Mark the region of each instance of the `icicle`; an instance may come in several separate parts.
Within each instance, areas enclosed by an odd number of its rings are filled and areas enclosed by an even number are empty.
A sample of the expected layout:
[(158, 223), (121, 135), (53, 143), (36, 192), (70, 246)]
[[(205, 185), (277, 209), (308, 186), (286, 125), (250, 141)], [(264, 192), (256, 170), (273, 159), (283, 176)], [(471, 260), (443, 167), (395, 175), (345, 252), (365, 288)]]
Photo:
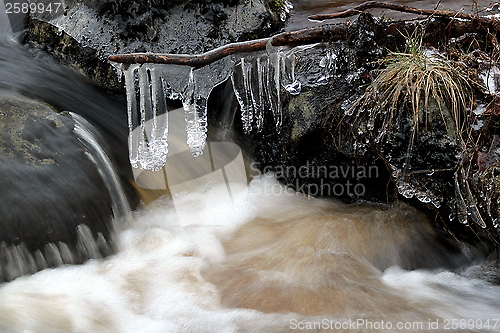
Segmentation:
[(232, 75), (234, 64), (231, 56), (225, 58), (198, 69), (192, 70), (189, 74), (189, 78), (187, 86), (183, 96), (183, 103), (185, 111), (187, 138), (187, 142), (194, 157), (200, 156), (203, 152), (207, 135), (208, 124), (207, 119), (207, 105), (210, 94), (214, 87), (227, 80)]
[[(161, 81), (158, 74), (152, 65), (132, 65), (127, 68), (122, 70), (124, 71), (127, 94), (127, 105), (129, 136), (129, 156), (132, 167), (153, 171), (157, 171), (163, 167), (166, 161), (168, 150), (167, 136), (168, 134), (168, 119)], [(138, 81), (139, 99), (137, 95), (136, 76), (137, 71)]]
[[(241, 113), (243, 126), (245, 133), (250, 133), (254, 127), (261, 132), (264, 120), (264, 113), (266, 109), (278, 110), (277, 98), (279, 98), (275, 91), (274, 78), (269, 76), (271, 72), (269, 58), (267, 55), (258, 55), (252, 54), (248, 56), (240, 59), (234, 67), (234, 71), (231, 77), (235, 94), (241, 108)], [(267, 87), (271, 81), (272, 87)], [(277, 73), (282, 73), (282, 70), (278, 70)]]
[(246, 64), (245, 58), (241, 58), (239, 62), (235, 65), (233, 75), (231, 76), (234, 92), (240, 106), (241, 112), (241, 116), (243, 127), (245, 133), (249, 133), (252, 129), (252, 124), (254, 112), (254, 106), (255, 104), (252, 100), (250, 83), (251, 69), (251, 64)]
[(139, 65), (122, 65), (122, 69), (125, 77), (125, 81), (127, 98), (127, 112), (128, 118), (129, 140), (129, 156), (130, 162), (132, 167), (138, 168), (138, 163), (139, 145), (140, 139), (133, 130), (139, 125), (138, 121), (137, 98), (136, 93), (135, 76), (135, 72)]
[(240, 106), (241, 117), (243, 124), (244, 131), (247, 133), (249, 132), (248, 127), (249, 125), (247, 120), (247, 116), (249, 107), (249, 103), (247, 99), (247, 95), (245, 90), (245, 86), (243, 82), (243, 74), (245, 65), (244, 64), (244, 58), (241, 58), (241, 61), (237, 64), (235, 66), (233, 74), (231, 77), (232, 84), (235, 96)]
[[(246, 121), (248, 129), (247, 133), (251, 131), (256, 111), (260, 107), (257, 103), (256, 96), (258, 96), (258, 92), (253, 90), (259, 89), (253, 79), (254, 73), (253, 69), (254, 67), (254, 62), (252, 58), (250, 61), (244, 68), (243, 73), (243, 78), (244, 88), (246, 92), (248, 101), (250, 102), (250, 109), (249, 107)], [(242, 65), (244, 60), (242, 59)]]
[[(184, 102), (183, 104), (185, 112), (186, 129), (187, 139), (187, 143), (193, 156), (196, 157), (202, 155), (205, 147), (207, 134), (207, 123), (206, 118), (200, 117), (194, 99), (190, 99), (190, 102)], [(207, 106), (201, 106), (202, 108)]]
[[(140, 110), (139, 147), (138, 163), (140, 168), (152, 171), (158, 171), (165, 165), (168, 149), (166, 138), (168, 134), (168, 127), (162, 126), (162, 133), (158, 133), (158, 118), (160, 111), (164, 116), (167, 110), (159, 110), (165, 103), (160, 100), (163, 99), (163, 92), (161, 98), (158, 95), (158, 90), (161, 88), (159, 80), (151, 66), (143, 65), (138, 69), (140, 94)], [(164, 118), (162, 118), (162, 125), (164, 124)]]
[(258, 57), (256, 62), (257, 74), (257, 79), (258, 101), (258, 106), (256, 110), (255, 109), (256, 127), (258, 132), (262, 131), (264, 119), (264, 113), (266, 102), (265, 96), (267, 95), (267, 86), (264, 79), (267, 71), (266, 62), (262, 62), (262, 58)]
[(268, 96), (272, 113), (278, 133), (280, 132), (282, 121), (281, 91), (280, 77), (281, 61), (281, 54), (278, 52), (274, 52), (269, 55), (268, 62), (267, 82), (268, 88)]
[(145, 129), (146, 125), (146, 119), (152, 119), (152, 112), (150, 92), (149, 81), (147, 77), (147, 70), (145, 66), (138, 67), (139, 85), (139, 97), (140, 95), (139, 103), (140, 119), (139, 130), (138, 137), (139, 135), (138, 152), (138, 160), (139, 168), (150, 170), (150, 163), (153, 163), (151, 153), (149, 149), (149, 144)]
[(464, 196), (463, 198), (459, 177), (458, 179), (458, 174), (455, 174), (455, 188), (457, 199), (456, 207), (457, 211), (457, 218), (460, 223), (464, 225), (469, 225), (468, 220), (467, 207), (465, 203)]
[(189, 80), (183, 98), (183, 106), (185, 113), (187, 143), (193, 156), (196, 157), (200, 156), (203, 152), (205, 146), (206, 134), (202, 125), (200, 119), (196, 105), (196, 101), (194, 96), (195, 86), (195, 82), (193, 70), (189, 74)]
[(280, 133), (282, 122), (282, 116), (281, 93), (281, 66), (280, 61), (281, 63), (281, 54), (278, 52), (274, 54), (272, 62), (275, 70), (274, 73), (274, 80), (276, 92), (276, 106), (274, 110), (274, 114), (276, 126)]
[(162, 82), (158, 71), (154, 65), (147, 65), (151, 78), (152, 121), (149, 122), (151, 129), (146, 125), (146, 133), (150, 134), (149, 140), (152, 161), (151, 159), (148, 170), (156, 171), (162, 168), (166, 162), (168, 151), (168, 113), (164, 93)]
[(301, 90), (301, 83), (296, 79), (295, 74), (295, 49), (292, 49), (284, 55), (282, 59), (283, 73), (284, 80), (283, 87), (292, 95), (296, 95), (300, 94)]

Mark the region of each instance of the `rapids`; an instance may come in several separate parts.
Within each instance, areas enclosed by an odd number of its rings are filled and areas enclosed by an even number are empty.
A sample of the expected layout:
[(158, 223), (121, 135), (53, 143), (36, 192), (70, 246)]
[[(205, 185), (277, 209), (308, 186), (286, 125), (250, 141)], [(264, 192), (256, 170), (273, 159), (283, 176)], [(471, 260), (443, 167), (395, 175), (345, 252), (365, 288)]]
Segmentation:
[(347, 331), (383, 331), (403, 325), (407, 328), (395, 331), (421, 332), (445, 330), (452, 325), (462, 325), (463, 331), (500, 331), (497, 321), (500, 310), (500, 286), (443, 269), (406, 271), (399, 266), (409, 264), (413, 256), (444, 256), (451, 258), (457, 255), (440, 248), (441, 253), (426, 253), (407, 244), (433, 244), (439, 249), (433, 232), (422, 215), (402, 204), (393, 208), (366, 204), (350, 205), (311, 198), (289, 192), (267, 174), (254, 178), (248, 187), (233, 193), (234, 203), (219, 204), (218, 199), (227, 189), (225, 185), (213, 185), (185, 195), (176, 202), (176, 206), (200, 207), (201, 211), (192, 213), (190, 223), (180, 224), (171, 201), (163, 196), (147, 208), (136, 211), (133, 218), (116, 231), (117, 254), (104, 259), (93, 259), (80, 266), (65, 266), (40, 272), (32, 276), (21, 277), (0, 287), (0, 332), (287, 332), (315, 325), (315, 330), (343, 328)]

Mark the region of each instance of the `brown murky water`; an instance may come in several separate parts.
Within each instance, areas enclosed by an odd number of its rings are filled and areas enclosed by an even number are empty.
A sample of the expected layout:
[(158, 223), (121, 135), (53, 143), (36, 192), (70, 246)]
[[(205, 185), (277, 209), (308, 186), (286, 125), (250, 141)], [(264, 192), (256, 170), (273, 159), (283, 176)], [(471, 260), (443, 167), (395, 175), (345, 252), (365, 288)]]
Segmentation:
[[(447, 332), (499, 332), (500, 287), (444, 270), (404, 270), (400, 267), (412, 252), (422, 257), (437, 256), (446, 252), (443, 248), (430, 256), (422, 251), (435, 245), (435, 234), (424, 217), (413, 209), (404, 205), (390, 207), (367, 205), (346, 205), (331, 201), (313, 199), (287, 191), (272, 178), (265, 176), (253, 179), (248, 188), (233, 193), (233, 204), (219, 202), (228, 188), (224, 185), (197, 191), (186, 195), (173, 207), (169, 201), (160, 199), (145, 209), (136, 212), (133, 218), (117, 232), (118, 254), (101, 260), (91, 260), (82, 266), (65, 266), (22, 277), (0, 286), (0, 333), (32, 332), (37, 333), (100, 332), (104, 333), (247, 332)], [(180, 222), (175, 210), (181, 206), (191, 209)]]

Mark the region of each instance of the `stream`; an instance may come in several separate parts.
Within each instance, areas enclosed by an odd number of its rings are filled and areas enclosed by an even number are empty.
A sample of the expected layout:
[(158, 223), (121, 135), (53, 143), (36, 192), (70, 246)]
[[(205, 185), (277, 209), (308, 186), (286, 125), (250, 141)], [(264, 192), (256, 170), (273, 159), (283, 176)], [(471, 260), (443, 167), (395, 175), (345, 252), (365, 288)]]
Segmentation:
[[(79, 135), (99, 157), (100, 171), (113, 199), (115, 215), (113, 238), (114, 255), (92, 259), (81, 265), (63, 265), (0, 284), (0, 333), (122, 332), (126, 333), (215, 332), (500, 332), (500, 278), (495, 255), (485, 258), (481, 250), (458, 243), (447, 243), (431, 226), (425, 216), (404, 203), (388, 206), (368, 203), (346, 204), (333, 200), (319, 199), (294, 192), (280, 184), (271, 173), (259, 172), (236, 143), (208, 141), (205, 154), (194, 160), (185, 143), (183, 109), (169, 110), (169, 158), (165, 173), (135, 172), (134, 178), (138, 187), (165, 191), (149, 204), (130, 212), (117, 175), (107, 155), (114, 149), (124, 150), (126, 102), (109, 97), (69, 69), (49, 61), (46, 55), (32, 52), (8, 37), (12, 31), (0, 8), (0, 89), (24, 93), (76, 113)], [(331, 12), (329, 1), (296, 0), (287, 30), (316, 25), (304, 18), (307, 14)], [(111, 132), (114, 126), (123, 128), (103, 149), (89, 131)], [(432, 8), (432, 1), (396, 1), (417, 7)], [(463, 6), (449, 0), (440, 2), (445, 8), (458, 9)], [(336, 3), (338, 10), (344, 10), (362, 1)], [(86, 120), (105, 125), (96, 130)], [(118, 161), (118, 169), (123, 169), (124, 161)]]

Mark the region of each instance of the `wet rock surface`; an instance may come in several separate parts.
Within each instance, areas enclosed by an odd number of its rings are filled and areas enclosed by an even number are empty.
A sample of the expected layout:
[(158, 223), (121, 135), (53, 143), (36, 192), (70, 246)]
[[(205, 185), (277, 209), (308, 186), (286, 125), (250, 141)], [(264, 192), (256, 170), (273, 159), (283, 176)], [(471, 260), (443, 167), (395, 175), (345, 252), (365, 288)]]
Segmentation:
[(34, 100), (3, 92), (0, 96), (0, 187), (0, 241), (2, 245), (0, 260), (4, 269), (8, 248), (22, 244), (31, 253), (37, 250), (43, 251), (44, 247), (49, 243), (57, 244), (61, 242), (67, 243), (70, 249), (75, 249), (77, 241), (77, 227), (83, 223), (91, 229), (96, 237), (99, 232), (109, 239), (110, 220), (112, 216), (110, 195), (95, 165), (87, 156), (84, 148), (73, 132), (74, 123), (71, 117), (59, 114), (47, 105)]
[[(142, 52), (171, 53), (201, 53), (232, 42), (268, 36), (282, 28), (288, 15), (289, 6), (285, 0), (243, 0), (241, 1), (192, 1), (188, 2), (172, 1), (66, 1), (65, 6), (51, 12), (35, 13), (29, 18), (25, 42), (40, 47), (52, 54), (61, 61), (74, 65), (109, 91), (116, 93), (123, 93), (123, 85), (118, 82), (116, 70), (106, 61), (111, 54)], [(47, 6), (52, 1), (44, 0), (40, 2)]]

